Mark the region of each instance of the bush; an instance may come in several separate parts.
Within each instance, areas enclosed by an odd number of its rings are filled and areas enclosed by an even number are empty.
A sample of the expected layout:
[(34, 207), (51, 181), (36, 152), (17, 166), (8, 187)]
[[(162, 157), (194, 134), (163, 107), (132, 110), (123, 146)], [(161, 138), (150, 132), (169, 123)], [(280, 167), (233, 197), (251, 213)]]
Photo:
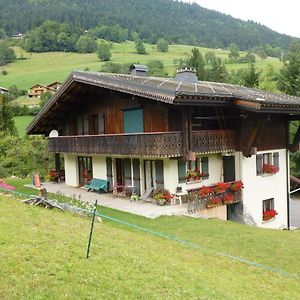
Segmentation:
[(146, 52), (143, 42), (140, 40), (138, 40), (137, 42), (136, 40), (135, 47), (138, 54), (146, 54)]
[(111, 43), (103, 42), (101, 42), (98, 46), (97, 50), (98, 58), (102, 61), (110, 61), (111, 56), (111, 52), (110, 52), (112, 45)]
[(9, 73), (5, 70), (2, 70), (1, 73), (3, 76), (7, 75)]
[(169, 44), (167, 40), (163, 39), (159, 39), (156, 45), (157, 51), (162, 52), (168, 52), (168, 48)]

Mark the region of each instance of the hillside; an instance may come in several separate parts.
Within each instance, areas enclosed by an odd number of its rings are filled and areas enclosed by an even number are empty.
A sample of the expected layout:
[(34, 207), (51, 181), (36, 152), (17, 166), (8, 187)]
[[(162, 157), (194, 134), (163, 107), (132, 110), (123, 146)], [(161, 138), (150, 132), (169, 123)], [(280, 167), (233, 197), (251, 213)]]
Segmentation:
[[(299, 250), (300, 237), (299, 232), (295, 232), (258, 229), (218, 220), (205, 220), (182, 217), (165, 217), (153, 220), (99, 207), (101, 213), (188, 241), (200, 247), (193, 247), (147, 233), (104, 219), (102, 223), (96, 222), (90, 259), (85, 258), (90, 223), (90, 219), (52, 210), (29, 206), (20, 203), (11, 197), (0, 196), (0, 226), (1, 238), (0, 249), (1, 255), (0, 260), (1, 266), (0, 299), (128, 299), (297, 299), (300, 293), (299, 280)], [(218, 252), (223, 252), (261, 263), (279, 271), (278, 273), (234, 260), (229, 257), (222, 256)]]
[[(18, 47), (14, 47), (17, 56), (22, 55), (28, 59), (22, 60), (18, 60), (13, 63), (0, 67), (0, 72), (5, 69), (8, 73), (6, 76), (0, 75), (1, 86), (8, 88), (15, 84), (18, 88), (27, 90), (32, 86), (38, 83), (45, 84), (56, 81), (61, 81), (65, 80), (72, 70), (84, 70), (87, 68), (91, 71), (100, 71), (104, 63), (99, 60), (96, 53), (86, 54), (58, 52), (44, 53), (29, 53)], [(148, 55), (140, 55), (136, 53), (135, 47), (133, 42), (126, 42), (122, 43), (114, 43), (112, 49), (112, 54), (111, 61), (115, 63), (129, 64), (139, 62), (147, 65), (149, 61), (158, 60), (162, 61), (167, 76), (174, 77), (178, 60), (183, 59), (189, 56), (193, 47), (185, 45), (171, 45), (168, 52), (157, 52), (155, 45), (145, 44)], [(270, 57), (261, 61), (257, 56), (256, 65), (259, 69), (265, 69), (270, 63), (276, 71), (282, 67), (282, 63), (278, 59)], [(225, 50), (215, 50), (208, 48), (198, 48), (204, 56), (208, 52), (213, 50), (217, 56), (224, 60), (228, 55), (229, 52)], [(241, 64), (236, 63), (232, 64), (226, 64), (227, 71), (235, 71), (238, 69), (247, 67), (247, 64)], [(36, 99), (23, 98), (17, 103), (32, 105), (36, 104)], [(243, 56), (245, 53), (241, 53)]]
[(230, 43), (236, 43), (243, 50), (253, 47), (267, 44), (287, 48), (291, 42), (291, 37), (276, 32), (266, 27), (251, 21), (246, 22), (218, 12), (206, 9), (196, 4), (190, 4), (169, 0), (109, 0), (84, 0), (33, 0), (0, 0), (0, 26), (10, 35), (32, 29), (40, 25), (46, 19), (72, 24), (76, 27), (85, 30), (101, 24), (110, 25), (118, 25), (127, 29), (130, 35), (134, 32), (138, 32), (143, 41), (154, 42), (159, 38), (164, 37), (174, 43), (196, 45), (215, 48), (229, 47)]

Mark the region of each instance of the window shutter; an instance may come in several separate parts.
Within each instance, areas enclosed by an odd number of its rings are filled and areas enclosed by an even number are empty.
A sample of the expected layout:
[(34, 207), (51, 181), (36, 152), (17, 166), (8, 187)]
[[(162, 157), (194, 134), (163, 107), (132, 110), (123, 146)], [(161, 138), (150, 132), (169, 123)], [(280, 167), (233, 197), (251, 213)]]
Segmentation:
[(125, 186), (132, 186), (131, 171), (131, 160), (129, 159), (124, 159), (124, 172)]
[(83, 120), (83, 133), (84, 135), (88, 135), (89, 133), (89, 122), (88, 115), (84, 115)]
[(156, 184), (156, 188), (164, 188), (164, 182), (163, 165), (163, 160), (156, 160), (155, 163), (155, 171), (156, 179), (155, 177)]
[(262, 154), (258, 154), (257, 156), (256, 154), (256, 169), (257, 175), (262, 175), (263, 163), (263, 156)]
[(179, 182), (185, 182), (186, 178), (186, 162), (182, 159), (178, 159), (178, 178)]
[(113, 184), (113, 180), (112, 165), (112, 159), (109, 157), (107, 157), (106, 160), (106, 166), (107, 176), (108, 184), (109, 188), (112, 188)]
[(98, 116), (98, 134), (104, 134), (104, 115), (103, 113), (99, 113)]
[(278, 171), (279, 169), (279, 152), (274, 152), (273, 155), (273, 164), (277, 169)]
[(201, 160), (201, 168), (202, 166), (201, 171), (205, 174), (203, 178), (204, 179), (208, 179), (209, 177), (209, 166), (208, 157), (202, 157)]

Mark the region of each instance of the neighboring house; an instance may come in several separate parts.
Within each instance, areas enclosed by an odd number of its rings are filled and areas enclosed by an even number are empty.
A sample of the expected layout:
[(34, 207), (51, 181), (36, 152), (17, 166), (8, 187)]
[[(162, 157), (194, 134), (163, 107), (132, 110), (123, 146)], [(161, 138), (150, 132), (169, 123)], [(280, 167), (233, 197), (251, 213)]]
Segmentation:
[[(55, 95), (39, 113), (27, 129), (28, 134), (43, 134), (47, 136), (54, 129), (59, 132), (59, 136), (48, 138), (50, 152), (63, 154), (65, 167), (66, 184), (73, 186), (81, 186), (92, 177), (109, 180), (110, 186), (126, 186), (133, 187), (135, 193), (141, 194), (148, 188), (164, 187), (172, 193), (197, 191), (203, 186), (214, 185), (219, 182), (230, 182), (241, 180), (244, 186), (239, 203), (237, 198), (233, 204), (216, 206), (208, 209), (202, 208), (202, 213), (227, 219), (234, 220), (241, 216), (246, 223), (268, 228), (289, 227), (289, 149), (295, 150), (299, 144), (300, 129), (290, 145), (289, 121), (300, 118), (300, 98), (281, 94), (275, 94), (230, 84), (198, 81), (195, 74), (191, 69), (178, 72), (175, 79), (76, 71), (72, 73)], [(193, 181), (186, 182), (186, 171), (196, 169), (204, 173)], [(267, 221), (263, 214), (275, 210), (279, 213)]]
[(47, 87), (48, 89), (57, 91), (60, 86), (61, 86), (61, 82), (56, 81), (52, 83), (47, 85)]
[(7, 94), (9, 92), (8, 89), (1, 87), (0, 88), (0, 94)]
[(54, 82), (46, 86), (41, 84), (37, 84), (31, 87), (28, 92), (27, 95), (27, 96), (31, 98), (32, 97), (40, 97), (43, 93), (48, 92), (52, 93), (53, 94), (56, 92), (61, 84), (60, 82)]

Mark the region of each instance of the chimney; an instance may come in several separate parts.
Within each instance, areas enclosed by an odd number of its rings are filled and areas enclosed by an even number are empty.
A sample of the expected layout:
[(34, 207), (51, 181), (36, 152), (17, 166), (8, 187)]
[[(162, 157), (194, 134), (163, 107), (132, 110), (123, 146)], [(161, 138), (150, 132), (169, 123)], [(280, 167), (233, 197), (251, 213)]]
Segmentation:
[(148, 67), (146, 65), (132, 64), (130, 67), (130, 75), (143, 76), (147, 76), (148, 74)]
[(175, 78), (176, 81), (180, 81), (186, 83), (198, 83), (199, 81), (196, 74), (196, 70), (192, 68), (184, 68), (186, 69), (177, 70), (177, 72)]

